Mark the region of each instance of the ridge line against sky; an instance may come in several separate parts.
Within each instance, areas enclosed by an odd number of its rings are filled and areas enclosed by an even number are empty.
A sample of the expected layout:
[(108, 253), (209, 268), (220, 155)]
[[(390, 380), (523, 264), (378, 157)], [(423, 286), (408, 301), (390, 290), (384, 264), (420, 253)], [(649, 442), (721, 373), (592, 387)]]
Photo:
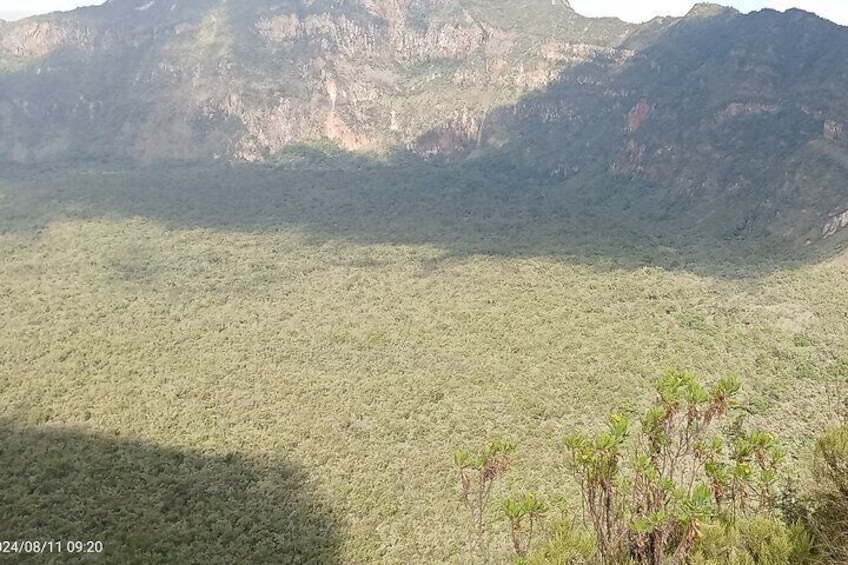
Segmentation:
[[(618, 17), (626, 21), (635, 22), (646, 21), (656, 16), (681, 16), (688, 12), (695, 2), (691, 0), (644, 0), (636, 2), (632, 0), (571, 0), (571, 5), (580, 14), (593, 17), (608, 16)], [(848, 0), (720, 0), (716, 2), (731, 6), (743, 12), (748, 12), (765, 8), (784, 10), (792, 8), (798, 8), (815, 13), (842, 25), (848, 25)], [(104, 0), (0, 0), (0, 19), (13, 20), (33, 15), (63, 10), (70, 10), (80, 6), (102, 4)], [(150, 0), (137, 0), (140, 5), (146, 4)]]

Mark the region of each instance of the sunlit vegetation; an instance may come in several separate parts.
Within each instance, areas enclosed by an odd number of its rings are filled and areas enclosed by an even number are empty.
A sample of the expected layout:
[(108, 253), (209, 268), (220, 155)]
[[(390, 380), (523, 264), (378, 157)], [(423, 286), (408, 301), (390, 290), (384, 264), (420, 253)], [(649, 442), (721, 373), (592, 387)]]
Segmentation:
[(843, 421), (841, 425), (831, 427), (818, 438), (815, 447), (813, 470), (814, 487), (809, 498), (807, 512), (803, 512), (800, 517), (815, 534), (817, 540), (823, 548), (824, 554), (834, 562), (842, 562), (848, 559), (848, 425)]
[[(806, 508), (802, 503), (786, 504), (789, 483), (782, 470), (786, 452), (772, 433), (736, 425), (722, 433), (721, 420), (733, 417), (733, 412), (745, 408), (737, 401), (741, 383), (733, 377), (720, 379), (708, 388), (687, 372), (667, 371), (655, 384), (656, 399), (633, 426), (628, 416), (620, 412), (611, 414), (603, 430), (592, 434), (577, 430), (564, 437), (568, 472), (579, 486), (578, 505), (570, 511), (560, 504), (562, 515), (550, 527), (542, 527), (551, 510), (544, 497), (531, 492), (504, 500), (503, 513), (508, 519), (516, 563), (591, 565), (659, 565), (683, 563), (753, 565), (797, 565), (823, 563), (833, 555), (816, 532), (818, 524), (825, 524), (834, 533), (844, 533), (844, 523), (820, 516), (799, 520), (788, 508)], [(480, 472), (478, 506), (485, 505), (486, 482), (494, 483), (509, 467), (514, 446), (492, 441), (477, 458), (460, 451), (455, 459), (460, 466), (464, 494), (469, 491), (466, 470), (469, 464)], [(818, 457), (831, 462), (826, 466), (832, 475), (830, 496), (815, 495), (806, 500), (807, 505), (843, 497), (832, 487), (845, 480), (844, 451), (822, 453), (833, 437), (827, 435), (818, 443)], [(486, 545), (478, 541), (476, 548), (482, 563), (490, 562)], [(538, 547), (532, 548), (533, 530), (545, 537)]]
[[(653, 380), (670, 368), (692, 371), (710, 387), (725, 375), (739, 375), (747, 409), (738, 413), (744, 424), (781, 438), (787, 472), (808, 481), (813, 441), (838, 412), (836, 386), (848, 376), (848, 264), (842, 259), (776, 252), (770, 242), (725, 240), (696, 233), (686, 221), (657, 223), (532, 177), (519, 183), (504, 170), (455, 166), (351, 163), (339, 168), (193, 167), (5, 172), (0, 188), (0, 417), (2, 424), (0, 536), (102, 538), (115, 561), (172, 562), (186, 556), (235, 555), (261, 562), (269, 551), (305, 551), (302, 535), (319, 549), (309, 557), (340, 562), (466, 563), (470, 560), (469, 509), (463, 506), (455, 469), (449, 463), (454, 448), (504, 436), (520, 441), (510, 469), (498, 480), (482, 521), (492, 559), (526, 551), (526, 537), (493, 535), (510, 527), (500, 502), (507, 496), (522, 504), (521, 492), (559, 493), (571, 509), (579, 506), (578, 488), (566, 470), (561, 438), (576, 427), (597, 431), (614, 410), (634, 419), (651, 404)], [(292, 514), (322, 508), (303, 532), (288, 526)], [(190, 508), (141, 511), (148, 505), (164, 504), (175, 489)], [(228, 535), (216, 546), (205, 522), (187, 518), (200, 512)], [(185, 522), (182, 531), (150, 543), (149, 531), (168, 532), (172, 520)], [(154, 547), (156, 560), (136, 556), (139, 547)], [(250, 547), (271, 530), (270, 548)]]

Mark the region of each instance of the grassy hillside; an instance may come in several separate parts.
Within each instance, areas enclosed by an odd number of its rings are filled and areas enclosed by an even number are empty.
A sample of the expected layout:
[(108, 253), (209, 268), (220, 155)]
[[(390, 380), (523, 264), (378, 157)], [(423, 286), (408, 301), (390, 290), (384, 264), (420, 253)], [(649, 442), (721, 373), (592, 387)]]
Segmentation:
[(519, 440), (518, 462), (503, 487), (574, 494), (561, 466), (560, 437), (575, 426), (593, 429), (616, 406), (635, 411), (647, 404), (652, 379), (666, 368), (690, 369), (710, 380), (732, 372), (743, 378), (748, 420), (783, 436), (798, 467), (808, 455), (805, 447), (837, 407), (836, 383), (848, 377), (848, 261), (768, 249), (764, 242), (701, 238), (672, 222), (654, 223), (532, 178), (517, 192), (514, 178), (484, 168), (347, 162), (342, 167), (189, 167), (41, 172), (6, 169), (0, 189), (0, 422), (1, 537), (102, 539), (113, 562), (222, 562), (229, 554), (254, 562), (468, 562), (466, 528), (451, 462), (452, 448), (499, 436)]

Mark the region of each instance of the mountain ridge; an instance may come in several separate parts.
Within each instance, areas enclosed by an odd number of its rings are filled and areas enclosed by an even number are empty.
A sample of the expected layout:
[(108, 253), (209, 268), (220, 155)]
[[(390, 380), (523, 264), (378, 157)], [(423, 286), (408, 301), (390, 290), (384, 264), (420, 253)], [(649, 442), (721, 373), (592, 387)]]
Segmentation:
[(204, 0), (194, 3), (114, 0), (100, 6), (33, 18), (0, 26), (0, 161), (25, 162), (122, 158), (150, 162), (168, 158), (271, 162), (289, 146), (306, 143), (380, 155), (400, 148), (426, 158), (473, 159), (485, 153), (548, 176), (552, 182), (609, 194), (608, 185), (630, 184), (614, 198), (652, 202), (657, 215), (688, 214), (707, 224), (717, 222), (729, 235), (753, 229), (804, 242), (844, 236), (841, 218), (848, 209), (848, 143), (845, 136), (848, 102), (841, 93), (848, 91), (848, 30), (799, 9), (783, 13), (767, 10), (746, 15), (714, 4), (698, 4), (683, 18), (659, 18), (638, 26), (610, 18), (584, 18), (566, 2), (535, 1), (521, 7), (502, 0), (426, 0), (281, 2)]

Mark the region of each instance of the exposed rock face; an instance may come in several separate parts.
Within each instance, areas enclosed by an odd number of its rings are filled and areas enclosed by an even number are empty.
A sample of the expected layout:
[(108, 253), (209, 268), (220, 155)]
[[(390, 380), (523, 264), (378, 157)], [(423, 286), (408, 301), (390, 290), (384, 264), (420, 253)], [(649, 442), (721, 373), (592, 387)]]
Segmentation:
[(95, 34), (92, 30), (80, 25), (66, 25), (59, 23), (30, 21), (12, 27), (0, 36), (0, 51), (19, 57), (42, 57), (61, 46), (83, 47), (91, 43)]
[(627, 129), (629, 133), (633, 133), (637, 131), (648, 117), (652, 109), (649, 103), (643, 99), (635, 106), (633, 108), (628, 115), (627, 124)]
[[(593, 186), (626, 182), (615, 197), (629, 201), (651, 199), (658, 217), (691, 213), (693, 221), (732, 236), (758, 230), (793, 238), (843, 235), (840, 216), (832, 211), (848, 208), (848, 155), (843, 124), (848, 112), (848, 75), (838, 70), (840, 57), (848, 57), (848, 30), (807, 14), (766, 11), (745, 16), (730, 10), (701, 10), (681, 20), (668, 20), (633, 34), (617, 47), (632, 52), (627, 58), (592, 58), (592, 63), (573, 66), (541, 92), (527, 97), (509, 110), (493, 112), (484, 129), (482, 146), (519, 156), (535, 170), (545, 170), (559, 178), (577, 162), (582, 174), (568, 178)], [(603, 171), (618, 179), (599, 182)]]
[(823, 136), (825, 140), (833, 142), (841, 140), (844, 135), (844, 125), (842, 121), (829, 120), (825, 120)]
[(367, 0), (282, 0), (163, 2), (112, 0), (100, 7), (0, 25), (0, 161), (118, 157), (139, 159), (204, 158), (257, 161), (268, 159), (290, 144), (330, 141), (351, 152), (407, 148), (424, 157), (502, 155), (503, 161), (587, 191), (627, 183), (621, 198), (649, 195), (665, 215), (691, 211), (699, 223), (725, 226), (730, 235), (759, 227), (778, 233), (831, 238), (843, 233), (843, 216), (832, 211), (848, 209), (848, 156), (843, 125), (848, 117), (848, 76), (843, 71), (848, 54), (848, 30), (799, 11), (742, 14), (726, 8), (699, 5), (685, 18), (662, 18), (637, 27), (614, 20), (581, 18), (565, 1)]
[(848, 209), (842, 213), (834, 216), (828, 220), (822, 230), (822, 237), (827, 238), (832, 236), (844, 228), (848, 227)]
[[(611, 51), (634, 27), (616, 21), (599, 23), (577, 16), (566, 2), (535, 1), (519, 7), (505, 0), (495, 0), (484, 8), (461, 0), (332, 0), (231, 3), (218, 0), (172, 3), (113, 0), (102, 7), (31, 19), (0, 30), (0, 89), (0, 126), (15, 135), (0, 140), (0, 159), (33, 160), (74, 156), (80, 146), (89, 154), (120, 155), (148, 160), (177, 156), (265, 159), (288, 144), (327, 138), (348, 149), (379, 149), (399, 145), (417, 146), (416, 137), (433, 128), (451, 129), (453, 117), (468, 115), (478, 122), (489, 109), (515, 101), (529, 90), (546, 86), (566, 67)], [(461, 134), (451, 135), (458, 143), (444, 145), (444, 150), (458, 147)], [(73, 100), (88, 101), (78, 108)]]
[(749, 115), (755, 115), (765, 113), (774, 113), (780, 111), (780, 105), (776, 103), (756, 102), (731, 102), (720, 114), (720, 118), (730, 118)]

